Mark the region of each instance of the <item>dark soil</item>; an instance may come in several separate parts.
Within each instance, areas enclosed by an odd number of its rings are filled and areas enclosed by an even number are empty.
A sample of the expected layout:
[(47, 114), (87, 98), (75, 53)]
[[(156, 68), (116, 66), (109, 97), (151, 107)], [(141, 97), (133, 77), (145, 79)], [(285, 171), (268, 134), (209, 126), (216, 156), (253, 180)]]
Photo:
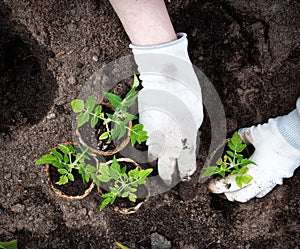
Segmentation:
[[(158, 233), (171, 242), (174, 249), (231, 248), (299, 248), (300, 240), (299, 199), (300, 179), (299, 168), (293, 177), (285, 180), (283, 186), (278, 186), (263, 199), (254, 199), (244, 204), (230, 202), (218, 196), (209, 194), (206, 183), (198, 184), (200, 172), (206, 159), (210, 143), (210, 123), (207, 115), (200, 130), (200, 149), (198, 155), (198, 169), (189, 183), (181, 183), (168, 192), (151, 198), (136, 214), (125, 216), (115, 212), (110, 208), (100, 213), (99, 206), (102, 200), (96, 190), (81, 201), (68, 201), (56, 197), (49, 187), (43, 166), (34, 166), (35, 161), (51, 148), (63, 142), (72, 140), (72, 112), (70, 106), (71, 100), (77, 97), (87, 79), (104, 64), (131, 53), (128, 47), (129, 41), (118, 19), (108, 1), (97, 0), (77, 1), (42, 1), (0, 0), (0, 103), (0, 242), (18, 238), (21, 248), (114, 248), (113, 244), (117, 240), (131, 248), (151, 248), (151, 234)], [(190, 56), (193, 64), (202, 69), (214, 85), (225, 108), (228, 135), (239, 128), (265, 122), (269, 118), (288, 113), (295, 108), (295, 101), (300, 94), (299, 79), (300, 73), (299, 60), (300, 4), (297, 0), (283, 1), (264, 0), (258, 1), (235, 0), (219, 1), (196, 0), (192, 1), (171, 0), (167, 4), (176, 32), (184, 31), (188, 34)]]
[(69, 181), (67, 184), (63, 185), (59, 185), (55, 183), (59, 181), (61, 175), (57, 170), (57, 168), (51, 165), (50, 165), (49, 169), (51, 181), (55, 188), (59, 190), (64, 194), (70, 196), (80, 196), (84, 194), (86, 190), (90, 187), (91, 182), (87, 183), (84, 183), (81, 176), (78, 172), (79, 171), (75, 170), (71, 173), (74, 175), (74, 181)]

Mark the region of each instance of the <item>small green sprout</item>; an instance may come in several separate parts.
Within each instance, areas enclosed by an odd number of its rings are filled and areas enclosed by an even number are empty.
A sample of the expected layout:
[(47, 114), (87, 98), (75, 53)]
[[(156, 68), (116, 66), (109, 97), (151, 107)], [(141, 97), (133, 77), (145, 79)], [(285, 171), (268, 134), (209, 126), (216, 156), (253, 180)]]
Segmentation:
[(17, 246), (17, 240), (10, 240), (12, 241), (4, 242), (0, 242), (0, 248), (3, 249), (15, 249), (19, 248)]
[(36, 161), (35, 165), (48, 164), (53, 165), (58, 171), (61, 175), (59, 181), (55, 184), (62, 185), (66, 184), (70, 181), (74, 181), (73, 170), (78, 170), (78, 173), (82, 176), (83, 182), (90, 182), (90, 175), (94, 180), (96, 176), (95, 174), (97, 170), (95, 167), (87, 163), (86, 164), (86, 160), (90, 160), (88, 153), (90, 152), (89, 149), (79, 145), (81, 152), (76, 152), (74, 146), (70, 144), (59, 144), (58, 149), (50, 148), (51, 153), (43, 155), (41, 158)]
[(107, 143), (113, 142), (112, 141), (117, 138), (120, 139), (125, 136), (128, 129), (130, 132), (130, 138), (132, 146), (137, 142), (140, 144), (148, 139), (147, 132), (143, 130), (143, 124), (137, 124), (132, 127), (129, 126), (129, 122), (138, 118), (135, 115), (128, 113), (128, 108), (134, 104), (137, 99), (138, 95), (136, 89), (139, 84), (138, 78), (134, 75), (134, 81), (133, 85), (131, 89), (127, 94), (124, 99), (115, 94), (111, 93), (104, 93), (109, 102), (113, 105), (114, 109), (114, 114), (104, 113), (101, 105), (96, 105), (94, 95), (89, 96), (85, 101), (80, 99), (76, 99), (72, 100), (71, 105), (73, 112), (80, 113), (77, 120), (79, 128), (85, 124), (85, 123), (90, 122), (91, 129), (95, 127), (99, 120), (103, 120), (102, 121), (106, 129), (106, 131), (100, 135), (99, 140), (103, 140), (107, 139)]
[[(100, 166), (98, 172), (99, 173), (97, 177), (99, 181), (107, 183), (113, 180), (113, 185), (110, 189), (110, 192), (102, 194), (102, 196), (104, 199), (100, 207), (100, 212), (109, 204), (113, 204), (117, 197), (126, 198), (135, 203), (137, 197), (135, 193), (137, 190), (138, 186), (145, 184), (147, 176), (151, 173), (153, 169), (146, 169), (144, 170), (137, 167), (135, 169), (127, 171), (127, 166), (121, 167), (115, 156), (112, 161), (111, 166), (104, 163), (100, 163)], [(96, 185), (100, 184), (96, 182)]]
[(119, 247), (121, 248), (119, 249), (131, 249), (129, 248), (117, 241), (114, 243)]
[(216, 174), (222, 176), (220, 177), (225, 177), (229, 175), (236, 175), (235, 180), (237, 185), (242, 189), (243, 184), (248, 184), (252, 181), (252, 176), (248, 175), (247, 172), (250, 169), (246, 166), (250, 164), (254, 164), (256, 163), (244, 157), (242, 153), (247, 145), (242, 142), (242, 140), (237, 132), (235, 132), (232, 137), (227, 144), (229, 148), (226, 153), (223, 157), (218, 159), (215, 166), (210, 166), (206, 168), (204, 173), (203, 173), (202, 177), (206, 177), (211, 176)]

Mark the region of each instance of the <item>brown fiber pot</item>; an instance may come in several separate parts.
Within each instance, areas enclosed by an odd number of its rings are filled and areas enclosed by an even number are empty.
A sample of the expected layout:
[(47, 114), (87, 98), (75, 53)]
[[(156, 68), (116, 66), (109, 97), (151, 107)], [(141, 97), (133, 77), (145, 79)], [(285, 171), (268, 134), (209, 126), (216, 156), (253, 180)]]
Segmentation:
[[(80, 127), (79, 129), (77, 125), (75, 131), (80, 143), (81, 144), (87, 148), (88, 148), (94, 153), (99, 154), (103, 156), (110, 156), (115, 154), (122, 150), (128, 143), (130, 139), (130, 132), (129, 129), (126, 135), (126, 138), (122, 141), (120, 145), (116, 146), (116, 148), (112, 150), (104, 151), (100, 150), (89, 145), (82, 135), (80, 131)], [(113, 106), (110, 103), (102, 102), (101, 105), (106, 107), (109, 109), (113, 110)], [(132, 121), (129, 122), (129, 126), (131, 129), (132, 125)]]
[[(94, 188), (95, 184), (94, 182), (91, 182), (90, 186), (85, 191), (82, 195), (75, 195), (77, 196), (68, 195), (59, 190), (53, 182), (50, 175), (50, 165), (46, 163), (45, 167), (47, 178), (51, 188), (55, 194), (56, 195), (61, 198), (63, 198), (71, 200), (79, 200), (84, 198), (89, 195), (93, 188)], [(74, 145), (77, 143), (70, 142), (66, 142), (61, 144), (69, 145), (71, 144)], [(92, 157), (96, 162), (97, 164), (97, 160), (93, 157)], [(55, 149), (59, 148), (57, 147), (53, 148)]]
[[(136, 213), (143, 204), (147, 202), (150, 198), (150, 192), (147, 188), (148, 192), (148, 195), (142, 200), (138, 202), (135, 206), (127, 208), (115, 207), (114, 210), (115, 211), (126, 215)], [(129, 158), (120, 158), (116, 160), (119, 162), (126, 162), (131, 163), (140, 169), (142, 169), (140, 165), (131, 159)], [(99, 194), (102, 194), (102, 191), (100, 187), (98, 187), (98, 190)], [(109, 164), (108, 165), (112, 163), (112, 159), (105, 164)]]

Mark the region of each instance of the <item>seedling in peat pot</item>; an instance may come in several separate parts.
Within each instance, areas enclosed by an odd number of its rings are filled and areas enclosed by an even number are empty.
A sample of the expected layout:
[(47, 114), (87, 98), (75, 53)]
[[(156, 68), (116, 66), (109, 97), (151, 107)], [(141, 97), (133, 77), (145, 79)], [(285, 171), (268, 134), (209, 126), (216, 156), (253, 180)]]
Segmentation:
[[(113, 204), (117, 197), (126, 198), (133, 202), (135, 202), (137, 198), (136, 192), (138, 187), (145, 184), (147, 176), (151, 173), (153, 169), (146, 169), (144, 170), (137, 167), (127, 172), (128, 167), (125, 166), (121, 167), (117, 160), (115, 156), (113, 157), (112, 164), (108, 165), (104, 163), (100, 163), (100, 167), (99, 168), (97, 177), (99, 181), (107, 183), (112, 181), (112, 187), (109, 188), (110, 192), (102, 194), (102, 196), (104, 199), (100, 207), (100, 212), (109, 204)], [(99, 185), (99, 182), (96, 182), (96, 185)]]
[(235, 181), (238, 186), (242, 189), (243, 184), (248, 184), (252, 181), (252, 176), (248, 175), (247, 173), (249, 169), (247, 165), (256, 163), (244, 157), (242, 153), (247, 145), (242, 142), (242, 140), (237, 132), (235, 132), (232, 137), (227, 143), (228, 149), (223, 157), (218, 159), (215, 166), (210, 166), (206, 168), (204, 173), (203, 173), (202, 177), (206, 177), (214, 175), (220, 175), (221, 177), (225, 177), (229, 175), (235, 175)]
[(66, 184), (70, 181), (74, 181), (73, 170), (78, 170), (78, 172), (82, 177), (83, 182), (89, 183), (91, 177), (95, 177), (94, 173), (98, 170), (95, 167), (87, 163), (87, 160), (90, 160), (89, 149), (82, 146), (80, 146), (80, 152), (76, 152), (74, 146), (71, 144), (60, 144), (57, 149), (53, 148), (50, 149), (51, 153), (46, 154), (36, 161), (35, 165), (47, 164), (52, 165), (57, 168), (57, 170), (61, 175), (59, 181), (55, 184), (62, 185)]
[(111, 93), (104, 93), (109, 102), (113, 105), (114, 109), (113, 114), (103, 112), (102, 105), (96, 105), (94, 95), (89, 96), (86, 101), (79, 99), (72, 100), (71, 104), (72, 110), (76, 113), (80, 113), (77, 120), (79, 128), (85, 124), (85, 123), (90, 122), (91, 128), (94, 128), (97, 124), (100, 119), (105, 126), (106, 129), (107, 130), (100, 135), (99, 140), (103, 140), (107, 139), (107, 143), (113, 142), (112, 141), (117, 138), (120, 139), (125, 136), (127, 130), (131, 131), (130, 132), (130, 140), (133, 147), (136, 142), (140, 144), (148, 139), (147, 132), (143, 130), (143, 124), (136, 124), (130, 128), (129, 122), (138, 118), (134, 115), (129, 113), (128, 108), (133, 105), (136, 100), (138, 95), (136, 89), (139, 84), (138, 78), (134, 75), (134, 81), (133, 85), (131, 89), (127, 94), (124, 99), (115, 94)]

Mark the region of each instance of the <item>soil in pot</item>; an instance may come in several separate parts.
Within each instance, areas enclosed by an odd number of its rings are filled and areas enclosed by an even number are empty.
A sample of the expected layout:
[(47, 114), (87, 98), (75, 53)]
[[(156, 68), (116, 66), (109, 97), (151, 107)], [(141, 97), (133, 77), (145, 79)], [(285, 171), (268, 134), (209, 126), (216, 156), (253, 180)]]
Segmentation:
[[(133, 194), (136, 194), (138, 198), (137, 198), (135, 202), (130, 201), (128, 198), (116, 198), (115, 202), (113, 204), (114, 210), (123, 214), (131, 214), (136, 212), (142, 206), (144, 202), (148, 201), (150, 193), (147, 187), (147, 185), (141, 185), (137, 187), (137, 191)], [(121, 159), (117, 159), (120, 166), (122, 169), (125, 165), (126, 166), (127, 172), (136, 168), (137, 167), (141, 169), (143, 168), (138, 164), (132, 160), (128, 158), (119, 158)], [(107, 183), (100, 183), (102, 187), (98, 188), (98, 191), (101, 195), (108, 192), (110, 187), (114, 185), (114, 181), (111, 181)], [(110, 163), (109, 161), (108, 164)]]
[(49, 165), (49, 171), (51, 182), (55, 188), (61, 192), (63, 194), (67, 196), (80, 196), (84, 195), (86, 191), (91, 187), (92, 181), (88, 182), (89, 183), (84, 183), (81, 176), (78, 172), (77, 170), (73, 170), (74, 180), (73, 182), (69, 181), (68, 183), (64, 185), (59, 185), (55, 183), (58, 182), (61, 175), (57, 170), (57, 168), (51, 165)]
[[(76, 133), (79, 138), (81, 144), (90, 149), (92, 152), (106, 156), (112, 155), (116, 153), (126, 146), (129, 140), (129, 132), (123, 138), (119, 139), (120, 140), (116, 139), (108, 144), (108, 139), (101, 140), (99, 139), (102, 133), (106, 132), (106, 127), (100, 119), (94, 128), (91, 128), (89, 122), (85, 124), (81, 127), (76, 129)], [(103, 113), (113, 114), (114, 110), (112, 105), (106, 102), (101, 102)], [(108, 124), (109, 129), (113, 128), (111, 123)], [(131, 123), (128, 124), (131, 126)]]
[[(56, 184), (60, 179), (61, 175), (56, 167), (50, 164), (46, 164), (46, 173), (48, 177), (48, 180), (52, 189), (57, 196), (68, 199), (75, 200), (83, 199), (84, 198), (91, 192), (95, 185), (94, 182), (90, 180), (88, 183), (84, 182), (83, 181), (82, 176), (79, 174), (78, 170), (74, 169), (73, 168), (72, 173), (74, 177), (74, 181), (69, 180), (67, 184), (63, 184), (63, 185)], [(85, 163), (95, 166), (97, 165), (97, 160), (94, 158), (90, 157), (90, 159), (85, 161), (87, 162)], [(72, 142), (63, 143), (66, 145), (71, 144), (73, 144)], [(61, 152), (58, 148), (55, 148), (60, 154)], [(75, 159), (73, 155), (73, 160)]]

